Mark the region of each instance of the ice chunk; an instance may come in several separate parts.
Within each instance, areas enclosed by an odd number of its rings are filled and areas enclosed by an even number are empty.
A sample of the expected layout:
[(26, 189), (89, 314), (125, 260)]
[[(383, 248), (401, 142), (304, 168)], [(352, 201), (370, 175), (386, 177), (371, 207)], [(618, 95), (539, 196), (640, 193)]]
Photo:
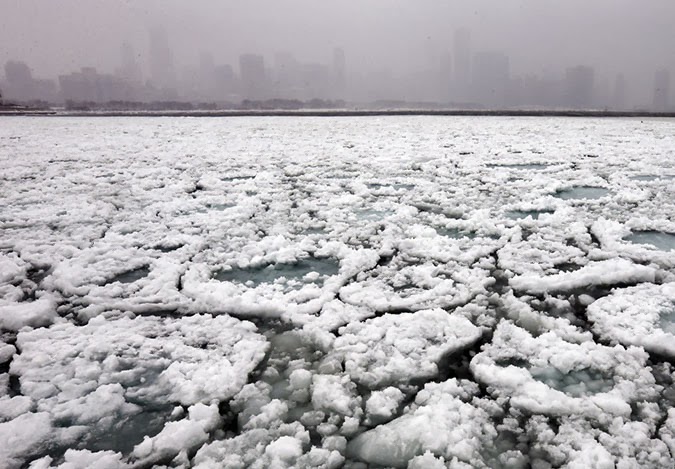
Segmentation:
[(27, 273), (28, 267), (24, 261), (23, 261), (15, 255), (7, 255), (0, 252), (0, 284), (16, 282), (25, 277)]
[(53, 322), (57, 316), (56, 311), (56, 301), (54, 296), (45, 296), (34, 301), (15, 303), (0, 303), (0, 329), (16, 331), (26, 326), (33, 327), (47, 326)]
[(29, 469), (47, 469), (53, 467), (60, 469), (88, 469), (92, 468), (101, 469), (127, 469), (131, 466), (124, 462), (122, 454), (109, 451), (92, 452), (87, 450), (77, 450), (67, 449), (63, 457), (64, 462), (56, 467), (51, 465), (52, 457), (46, 457), (32, 463)]
[(606, 340), (627, 345), (643, 346), (646, 350), (671, 357), (675, 357), (675, 282), (661, 285), (643, 285), (615, 291), (610, 295), (599, 300), (590, 305), (587, 312), (589, 320), (593, 322), (593, 330)]
[(406, 396), (397, 388), (391, 386), (380, 391), (374, 391), (366, 401), (366, 415), (367, 419), (370, 424), (378, 424), (389, 420), (393, 417)]
[(358, 416), (362, 413), (361, 404), (361, 398), (357, 393), (356, 385), (352, 383), (348, 376), (322, 375), (314, 375), (312, 379), (313, 383), (312, 390), (312, 403), (315, 409), (338, 413), (347, 416)]
[(347, 373), (357, 382), (370, 388), (377, 388), (388, 385), (404, 384), (419, 378), (427, 378), (437, 375), (439, 371), (437, 365), (443, 356), (469, 346), (478, 340), (481, 335), (481, 330), (464, 317), (450, 314), (443, 310), (437, 309), (395, 315), (389, 314), (360, 323), (352, 323), (340, 329), (340, 336), (335, 340), (332, 354), (342, 359)]
[(303, 451), (302, 447), (303, 442), (291, 436), (283, 436), (270, 444), (265, 448), (265, 453), (271, 460), (271, 464), (275, 467), (286, 467), (290, 466), (302, 455)]
[[(49, 328), (19, 333), (17, 343), (23, 352), (12, 362), (11, 371), (19, 375), (24, 392), (45, 398), (60, 394), (55, 389), (45, 394), (41, 391), (44, 387), (41, 383), (49, 381), (60, 386), (73, 383), (72, 379), (104, 383), (117, 382), (124, 386), (128, 393), (142, 399), (166, 399), (186, 405), (231, 397), (245, 384), (248, 374), (263, 357), (267, 348), (267, 343), (263, 336), (256, 334), (254, 325), (225, 316), (214, 317), (203, 315), (173, 320), (153, 317), (121, 318), (112, 322), (97, 318), (81, 328), (68, 324), (60, 324)], [(160, 372), (153, 376), (153, 370)]]
[(187, 419), (167, 423), (159, 434), (151, 438), (147, 437), (135, 447), (132, 456), (137, 459), (144, 465), (154, 461), (160, 461), (172, 458), (182, 451), (188, 451), (199, 447), (208, 440), (208, 434), (217, 428), (220, 421), (218, 406), (214, 404), (209, 406), (199, 403), (188, 408), (189, 415)]
[(618, 284), (650, 282), (654, 282), (657, 275), (657, 270), (651, 267), (636, 264), (624, 259), (612, 259), (604, 261), (593, 262), (573, 272), (565, 272), (544, 277), (537, 275), (523, 275), (514, 277), (508, 281), (515, 290), (538, 294), (549, 292), (562, 292), (594, 286), (610, 286)]
[(371, 464), (401, 468), (407, 467), (409, 461), (428, 452), (449, 460), (456, 459), (474, 467), (485, 467), (483, 445), (495, 438), (497, 434), (486, 412), (468, 403), (472, 395), (476, 394), (478, 389), (476, 385), (469, 382), (452, 379), (443, 383), (433, 383), (427, 384), (404, 415), (386, 424), (379, 426), (360, 435), (348, 443), (348, 455)]
[(491, 343), (471, 360), (471, 370), (477, 380), (492, 388), (495, 396), (509, 396), (511, 405), (529, 412), (553, 415), (581, 415), (602, 421), (617, 416), (628, 416), (631, 412), (630, 404), (655, 395), (656, 391), (654, 376), (645, 367), (647, 355), (642, 349), (602, 346), (590, 341), (579, 343), (568, 342), (551, 331), (534, 337), (524, 330), (506, 321), (499, 324)]
[(0, 460), (9, 467), (20, 467), (25, 457), (36, 454), (47, 449), (55, 437), (54, 432), (49, 414), (45, 412), (38, 413), (27, 413), (7, 422), (0, 423), (0, 439), (3, 443), (0, 447)]
[[(173, 403), (186, 405), (224, 401), (236, 394), (247, 382), (249, 374), (264, 357), (268, 344), (264, 337), (256, 333), (254, 325), (226, 316), (214, 317), (203, 315), (176, 320), (152, 317), (122, 318), (111, 321), (96, 317), (83, 327), (65, 323), (42, 329), (19, 333), (16, 344), (22, 352), (11, 361), (10, 372), (18, 376), (23, 394), (35, 400), (39, 410), (60, 426), (87, 430), (82, 444), (89, 449), (105, 449), (124, 450), (144, 436), (162, 430), (162, 418), (166, 419)], [(112, 431), (126, 438), (118, 440), (105, 438), (105, 434)], [(188, 429), (191, 436), (199, 433)], [(188, 425), (176, 423), (173, 427)]]

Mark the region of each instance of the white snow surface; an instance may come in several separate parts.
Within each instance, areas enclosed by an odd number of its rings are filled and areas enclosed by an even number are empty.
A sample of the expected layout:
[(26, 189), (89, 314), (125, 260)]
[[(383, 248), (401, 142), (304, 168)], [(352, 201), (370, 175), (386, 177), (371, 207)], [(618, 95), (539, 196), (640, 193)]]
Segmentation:
[(359, 118), (281, 118), (3, 117), (0, 127), (0, 411), (0, 468), (121, 468), (144, 467), (365, 469), (369, 467), (450, 468), (662, 468), (675, 466), (675, 348), (675, 203), (674, 128), (670, 120), (410, 116)]

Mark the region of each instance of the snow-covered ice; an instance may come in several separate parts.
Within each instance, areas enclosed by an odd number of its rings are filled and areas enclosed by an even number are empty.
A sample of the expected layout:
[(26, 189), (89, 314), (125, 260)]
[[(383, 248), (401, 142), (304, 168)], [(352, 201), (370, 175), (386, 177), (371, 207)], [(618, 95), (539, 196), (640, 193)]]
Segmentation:
[(675, 128), (670, 120), (475, 117), (279, 118), (144, 118), (4, 117), (0, 126), (0, 401), (0, 468), (123, 468), (155, 467), (241, 468), (663, 468), (675, 466), (675, 194), (673, 156)]

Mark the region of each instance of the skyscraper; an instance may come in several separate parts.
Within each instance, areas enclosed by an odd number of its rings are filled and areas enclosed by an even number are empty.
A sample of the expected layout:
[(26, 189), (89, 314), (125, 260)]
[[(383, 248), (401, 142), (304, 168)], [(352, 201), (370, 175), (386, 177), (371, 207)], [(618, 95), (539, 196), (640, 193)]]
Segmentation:
[(334, 79), (333, 90), (333, 96), (340, 99), (344, 99), (346, 88), (346, 60), (344, 50), (341, 48), (335, 48), (333, 52), (333, 63), (332, 70)]
[(263, 56), (254, 54), (244, 54), (239, 57), (240, 75), (242, 86), (243, 97), (247, 99), (258, 100), (268, 98), (268, 91), (267, 80)]
[(661, 112), (668, 110), (670, 105), (669, 101), (670, 81), (670, 72), (666, 69), (660, 69), (655, 73), (653, 99), (653, 110)]
[(501, 52), (480, 52), (475, 54), (473, 61), (472, 75), (472, 83), (473, 99), (477, 102), (492, 108), (499, 109), (504, 108), (507, 104), (506, 95), (510, 79), (510, 65), (508, 56)]
[(467, 100), (469, 94), (471, 71), (471, 35), (469, 30), (465, 29), (457, 29), (454, 34), (453, 54), (454, 62), (454, 80), (457, 99), (461, 101)]
[(134, 49), (128, 42), (124, 42), (121, 47), (121, 65), (117, 72), (118, 77), (134, 85), (140, 85), (143, 80), (142, 72), (140, 67), (136, 60)]
[(450, 53), (447, 51), (441, 55), (438, 73), (438, 99), (442, 102), (448, 102), (452, 100), (452, 58)]
[(150, 72), (153, 85), (159, 88), (173, 88), (175, 85), (175, 74), (173, 56), (172, 52), (169, 46), (168, 37), (164, 28), (160, 27), (156, 27), (150, 31), (149, 54)]
[(585, 109), (592, 108), (594, 104), (594, 99), (595, 73), (593, 67), (580, 65), (566, 70), (565, 83), (565, 89), (564, 104), (569, 107), (575, 109)]
[(618, 110), (624, 110), (626, 107), (626, 84), (625, 79), (623, 74), (618, 74), (615, 79), (613, 91), (612, 101), (612, 105), (613, 109)]

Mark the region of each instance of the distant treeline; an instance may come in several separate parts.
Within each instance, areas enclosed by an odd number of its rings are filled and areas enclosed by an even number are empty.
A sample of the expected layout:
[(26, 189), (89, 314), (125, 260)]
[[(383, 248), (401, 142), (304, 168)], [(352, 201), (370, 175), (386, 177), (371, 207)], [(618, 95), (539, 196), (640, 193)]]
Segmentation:
[(132, 101), (109, 101), (104, 103), (83, 101), (67, 101), (65, 105), (66, 110), (73, 111), (182, 111), (205, 110), (289, 110), (312, 109), (338, 109), (346, 107), (345, 101), (314, 99), (307, 101), (288, 99), (270, 99), (268, 100), (244, 100), (241, 104), (229, 103), (209, 103), (205, 102), (197, 103), (177, 101), (140, 102)]

